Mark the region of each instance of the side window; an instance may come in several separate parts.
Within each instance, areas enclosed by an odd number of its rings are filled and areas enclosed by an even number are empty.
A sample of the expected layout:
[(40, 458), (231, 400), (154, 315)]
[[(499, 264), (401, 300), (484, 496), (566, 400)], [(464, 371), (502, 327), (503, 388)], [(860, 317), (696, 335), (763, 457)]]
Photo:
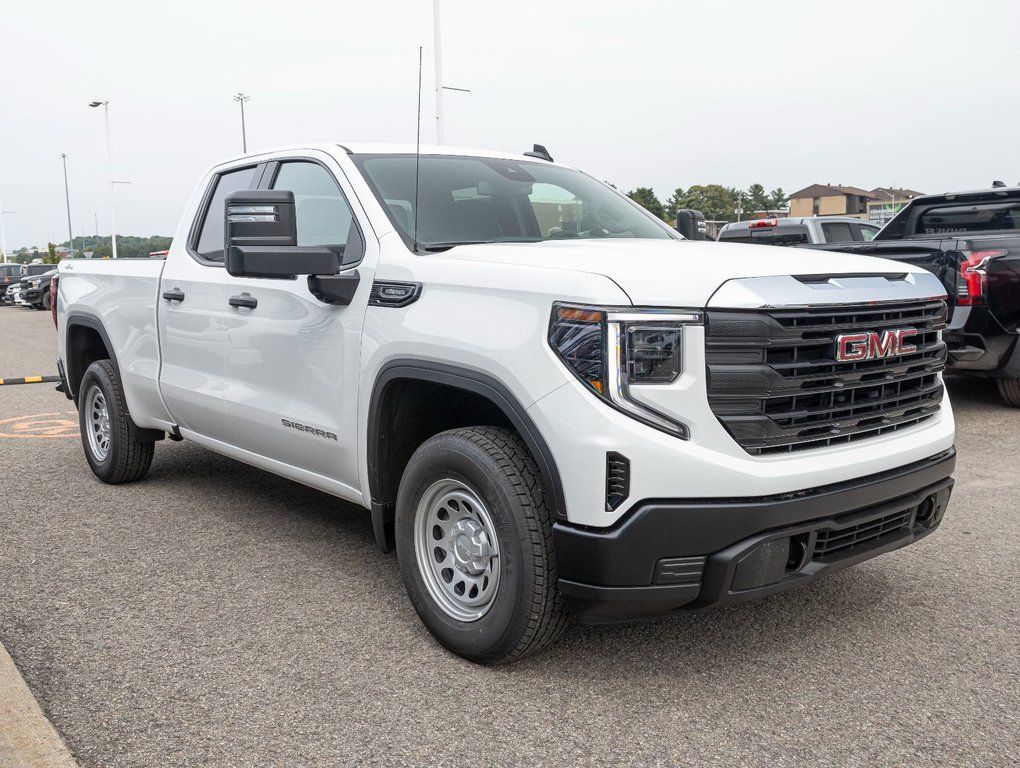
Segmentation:
[(297, 245), (329, 246), (340, 253), (344, 264), (354, 263), (361, 258), (363, 249), (352, 211), (331, 173), (316, 163), (304, 161), (291, 161), (281, 165), (272, 189), (290, 191), (294, 193), (297, 228)]
[(846, 222), (821, 223), (825, 243), (835, 243), (850, 242), (854, 240), (850, 224)]
[(861, 240), (866, 241), (871, 241), (879, 231), (880, 227), (860, 225)]
[(225, 232), (224, 219), (225, 197), (232, 192), (249, 189), (255, 172), (254, 166), (220, 174), (215, 182), (215, 188), (208, 206), (195, 249), (199, 255), (210, 261), (220, 262), (224, 261), (224, 236)]

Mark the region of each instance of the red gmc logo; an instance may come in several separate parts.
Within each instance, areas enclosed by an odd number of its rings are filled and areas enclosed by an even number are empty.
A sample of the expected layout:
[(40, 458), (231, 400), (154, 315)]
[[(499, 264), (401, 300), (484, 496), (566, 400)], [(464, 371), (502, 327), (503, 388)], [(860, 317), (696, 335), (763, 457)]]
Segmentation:
[(916, 329), (896, 329), (884, 331), (882, 333), (870, 332), (837, 335), (836, 340), (835, 360), (839, 362), (856, 362), (912, 353), (918, 349), (915, 345), (907, 343), (907, 339), (917, 335)]

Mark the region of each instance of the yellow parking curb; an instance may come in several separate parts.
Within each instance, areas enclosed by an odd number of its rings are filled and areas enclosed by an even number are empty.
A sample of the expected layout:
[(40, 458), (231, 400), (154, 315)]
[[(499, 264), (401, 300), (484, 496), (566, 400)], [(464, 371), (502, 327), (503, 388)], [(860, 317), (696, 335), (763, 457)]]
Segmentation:
[(37, 383), (41, 383), (60, 382), (60, 377), (56, 375), (47, 375), (45, 376), (29, 376), (17, 378), (0, 378), (0, 385), (11, 385)]

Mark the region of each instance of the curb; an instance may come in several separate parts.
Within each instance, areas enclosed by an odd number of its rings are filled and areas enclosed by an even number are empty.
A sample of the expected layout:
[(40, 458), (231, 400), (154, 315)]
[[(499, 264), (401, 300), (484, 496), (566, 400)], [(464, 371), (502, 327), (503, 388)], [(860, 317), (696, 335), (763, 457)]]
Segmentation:
[(0, 378), (0, 386), (5, 385), (13, 385), (37, 383), (47, 383), (58, 382), (62, 379), (57, 375), (47, 375), (43, 376), (29, 376), (18, 378)]
[(79, 768), (66, 745), (42, 711), (5, 648), (0, 643), (0, 739), (0, 768)]

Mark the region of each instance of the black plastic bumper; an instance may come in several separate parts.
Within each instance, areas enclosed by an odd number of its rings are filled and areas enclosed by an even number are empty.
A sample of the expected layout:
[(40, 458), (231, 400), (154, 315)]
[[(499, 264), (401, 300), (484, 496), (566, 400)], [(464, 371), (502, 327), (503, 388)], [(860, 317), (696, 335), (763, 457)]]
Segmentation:
[(952, 491), (955, 448), (926, 460), (858, 480), (778, 496), (747, 499), (666, 500), (640, 502), (612, 529), (581, 528), (558, 522), (554, 527), (560, 590), (574, 616), (583, 623), (601, 623), (642, 618), (742, 601), (788, 589), (911, 543), (933, 531), (941, 522)]
[(1020, 377), (1020, 343), (1017, 330), (1004, 328), (991, 313), (987, 306), (976, 306), (971, 309), (965, 328), (943, 332), (948, 352), (947, 366), (950, 371), (989, 377)]

